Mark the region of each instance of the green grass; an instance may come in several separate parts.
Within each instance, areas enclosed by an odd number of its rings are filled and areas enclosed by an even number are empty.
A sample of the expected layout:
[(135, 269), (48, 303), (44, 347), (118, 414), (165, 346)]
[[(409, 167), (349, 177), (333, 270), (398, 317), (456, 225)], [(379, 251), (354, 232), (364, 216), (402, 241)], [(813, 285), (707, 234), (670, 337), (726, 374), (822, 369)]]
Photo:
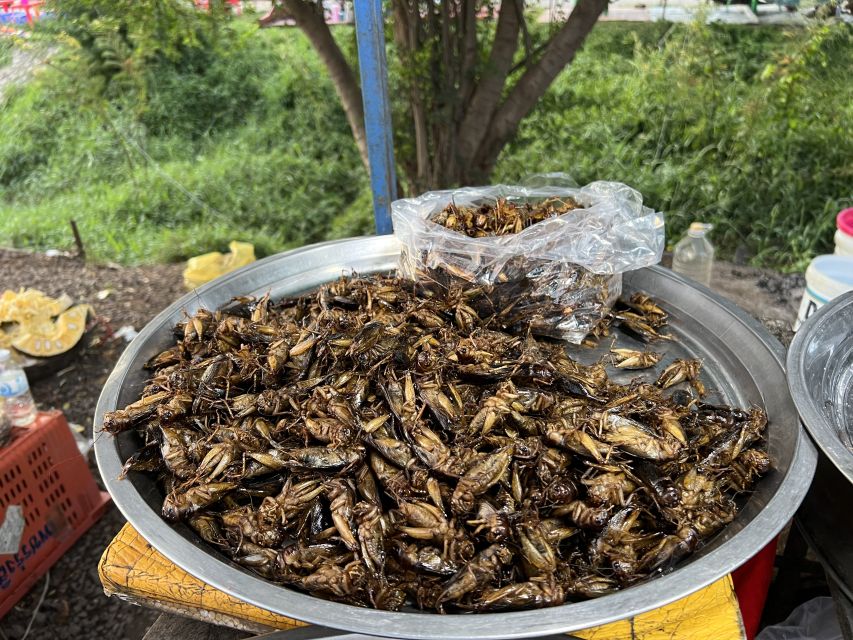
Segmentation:
[[(191, 51), (178, 60), (153, 64), (142, 78), (118, 76), (107, 85), (95, 85), (84, 57), (71, 49), (29, 84), (14, 90), (0, 115), (0, 244), (37, 248), (72, 246), (69, 219), (76, 219), (91, 257), (135, 264), (178, 259), (210, 250), (224, 250), (231, 238), (255, 242), (259, 256), (318, 240), (372, 232), (369, 186), (336, 96), (315, 54), (299, 31), (288, 29), (255, 30), (247, 21), (235, 24), (236, 33), (227, 46)], [(514, 181), (536, 172), (564, 170), (581, 183), (597, 179), (621, 180), (641, 190), (648, 204), (667, 213), (669, 239), (674, 241), (693, 218), (717, 223), (712, 239), (725, 257), (741, 246), (759, 264), (799, 270), (814, 254), (830, 247), (834, 212), (852, 203), (853, 141), (845, 130), (853, 118), (853, 85), (840, 79), (853, 76), (853, 38), (849, 26), (819, 27), (808, 30), (600, 23), (572, 67), (562, 74), (522, 127), (497, 164), (494, 181)], [(335, 32), (352, 56), (352, 31), (341, 27)]]
[(624, 181), (641, 191), (650, 205), (667, 213), (668, 239), (674, 243), (693, 219), (716, 223), (713, 241), (728, 255), (740, 246), (753, 256), (753, 263), (800, 270), (816, 252), (830, 250), (835, 212), (853, 202), (853, 139), (845, 133), (853, 113), (853, 84), (840, 80), (853, 74), (853, 39), (850, 28), (839, 25), (806, 31), (762, 28), (686, 26), (669, 30), (663, 44), (626, 26), (600, 30), (590, 45), (568, 73), (563, 74), (521, 129), (517, 140), (505, 151), (495, 177), (507, 181), (531, 171), (568, 171), (580, 183), (601, 179)]
[(75, 86), (80, 60), (69, 59), (46, 71), (15, 95), (0, 116), (0, 240), (21, 247), (69, 246), (69, 219), (76, 219), (89, 254), (95, 259), (137, 263), (173, 260), (226, 246), (231, 238), (255, 242), (259, 256), (334, 236), (341, 213), (365, 191), (367, 182), (340, 106), (307, 42), (295, 31), (264, 31), (257, 37), (241, 39), (236, 48), (203, 61), (195, 60), (193, 71), (165, 64), (149, 77), (146, 102), (141, 103), (130, 93), (107, 100), (88, 99), (81, 104)]

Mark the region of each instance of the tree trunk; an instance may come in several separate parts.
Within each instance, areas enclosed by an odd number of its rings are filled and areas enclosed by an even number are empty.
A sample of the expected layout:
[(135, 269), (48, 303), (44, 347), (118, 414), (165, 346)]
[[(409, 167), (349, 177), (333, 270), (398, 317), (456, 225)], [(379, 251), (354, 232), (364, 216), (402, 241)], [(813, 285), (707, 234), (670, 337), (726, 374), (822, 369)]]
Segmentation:
[[(501, 150), (516, 133), (520, 123), (530, 112), (560, 72), (572, 61), (609, 0), (578, 0), (568, 19), (546, 44), (534, 51), (524, 23), (523, 0), (502, 0), (493, 42), (488, 59), (478, 73), (479, 48), (475, 12), (480, 3), (476, 0), (458, 0), (452, 5), (428, 5), (425, 15), (423, 5), (416, 0), (394, 0), (394, 37), (405, 63), (426, 65), (407, 92), (411, 105), (411, 130), (414, 146), (413, 158), (398, 158), (408, 177), (409, 188), (418, 191), (462, 184), (480, 184), (487, 181)], [(280, 0), (283, 7), (309, 39), (326, 67), (342, 104), (364, 164), (369, 169), (361, 93), (355, 72), (347, 62), (325, 22), (320, 3), (315, 0)], [(520, 34), (524, 37), (525, 58), (514, 68), (513, 63), (519, 47)], [(512, 88), (506, 92), (508, 78), (520, 67), (526, 69)]]
[(607, 5), (608, 0), (579, 0), (568, 19), (549, 43), (539, 59), (528, 68), (512, 89), (504, 102), (498, 109), (491, 120), (488, 133), (462, 180), (473, 183), (486, 179), (493, 169), (501, 150), (515, 134), (522, 119), (527, 116), (557, 76), (573, 59)]
[(325, 22), (321, 7), (314, 3), (301, 0), (282, 0), (283, 7), (309, 39), (328, 71), (336, 92), (340, 99), (364, 165), (369, 173), (369, 164), (364, 119), (364, 112), (361, 92), (356, 76), (333, 37), (330, 28)]
[(478, 55), (476, 32), (476, 0), (463, 0), (460, 31), (463, 35), (460, 42), (461, 48), (460, 91), (460, 103), (467, 104), (470, 99), (474, 84), (474, 73)]
[(504, 0), (501, 4), (495, 36), (488, 62), (470, 100), (464, 118), (459, 126), (459, 134), (458, 149), (460, 164), (467, 165), (473, 161), (481, 145), (489, 134), (489, 125), (500, 102), (505, 83), (518, 45), (518, 37), (523, 16), (518, 13), (518, 6), (515, 0)]
[[(411, 104), (411, 109), (415, 143), (415, 164), (413, 169), (410, 164), (404, 163), (409, 188), (415, 192), (424, 191), (429, 181), (430, 159), (426, 109), (424, 103), (418, 83), (414, 81), (409, 89)], [(416, 3), (411, 4), (406, 0), (396, 0), (393, 4), (394, 16), (394, 37), (399, 49), (409, 55), (416, 50), (418, 38), (418, 8)]]

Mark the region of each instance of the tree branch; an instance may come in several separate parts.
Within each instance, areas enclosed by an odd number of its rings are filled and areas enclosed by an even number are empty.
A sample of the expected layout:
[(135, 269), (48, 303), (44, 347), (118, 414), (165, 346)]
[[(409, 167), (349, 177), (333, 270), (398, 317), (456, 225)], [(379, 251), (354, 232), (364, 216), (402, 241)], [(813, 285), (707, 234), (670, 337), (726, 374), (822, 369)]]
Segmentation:
[[(426, 188), (430, 166), (430, 157), (428, 144), (426, 111), (419, 87), (419, 78), (416, 77), (410, 80), (411, 105), (416, 152), (415, 157), (415, 177), (409, 176), (410, 182), (409, 187), (417, 192)], [(418, 46), (418, 16), (416, 3), (411, 4), (406, 0), (395, 0), (392, 5), (394, 13), (394, 36), (402, 56), (407, 57), (409, 62), (414, 58), (413, 54)]]
[(459, 129), (458, 151), (461, 163), (466, 164), (473, 159), (487, 134), (490, 122), (501, 99), (508, 72), (517, 49), (520, 24), (516, 0), (504, 0), (501, 4), (495, 36), (487, 65), (475, 89)]
[(526, 19), (524, 15), (524, 0), (515, 0), (517, 11), (520, 17), (520, 27), (522, 35), (522, 39), (524, 46), (525, 57), (529, 58), (532, 54), (533, 45), (532, 44), (532, 38), (527, 25)]
[[(458, 122), (464, 107), (460, 102), (459, 85), (459, 70), (454, 39), (460, 37), (459, 33), (451, 35), (454, 18), (451, 13), (460, 11), (459, 3), (451, 0), (444, 0), (434, 12), (439, 20), (439, 48), (442, 58), (434, 57), (437, 64), (433, 66), (434, 107), (438, 116), (435, 122)], [(433, 182), (443, 186), (453, 181), (452, 175), (455, 170), (456, 158), (455, 131), (453, 126), (443, 126), (435, 129), (432, 137), (436, 156), (441, 160), (433, 163)]]
[(356, 76), (333, 37), (331, 31), (325, 21), (322, 10), (316, 3), (303, 0), (282, 0), (281, 3), (299, 27), (311, 42), (328, 71), (336, 92), (341, 100), (346, 116), (354, 137), (364, 166), (369, 170), (363, 106), (361, 92)]
[(470, 94), (474, 86), (473, 82), (478, 53), (476, 33), (476, 0), (463, 0), (461, 15), (462, 26), (461, 31), (464, 35), (460, 38), (462, 47), (460, 77), (460, 100), (461, 104), (467, 104), (470, 98)]
[(545, 42), (531, 49), (529, 53), (524, 56), (523, 58), (513, 65), (509, 72), (510, 77), (517, 71), (526, 67), (541, 53), (547, 48), (551, 41)]
[(515, 133), (521, 120), (529, 113), (557, 76), (573, 59), (607, 5), (608, 0), (579, 0), (568, 19), (554, 36), (537, 62), (529, 67), (515, 85), (502, 105), (498, 108), (490, 122), (488, 138), (484, 139), (474, 158), (475, 172), (488, 174), (493, 166), (501, 149)]

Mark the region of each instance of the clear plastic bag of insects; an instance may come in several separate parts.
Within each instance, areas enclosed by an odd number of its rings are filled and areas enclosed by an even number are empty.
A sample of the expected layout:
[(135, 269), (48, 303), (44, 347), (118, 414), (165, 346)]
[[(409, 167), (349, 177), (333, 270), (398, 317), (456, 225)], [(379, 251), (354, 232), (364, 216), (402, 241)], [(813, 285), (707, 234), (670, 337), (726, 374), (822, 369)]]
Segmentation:
[(565, 174), (536, 175), (524, 185), (500, 185), (429, 192), (415, 198), (398, 200), (391, 204), (394, 232), (401, 244), (399, 274), (417, 282), (423, 287), (458, 293), (463, 313), (475, 313), (491, 325), (516, 331), (530, 330), (536, 334), (579, 343), (599, 324), (621, 292), (621, 273), (658, 263), (664, 247), (664, 217), (643, 204), (641, 194), (625, 184), (599, 181), (577, 188)]

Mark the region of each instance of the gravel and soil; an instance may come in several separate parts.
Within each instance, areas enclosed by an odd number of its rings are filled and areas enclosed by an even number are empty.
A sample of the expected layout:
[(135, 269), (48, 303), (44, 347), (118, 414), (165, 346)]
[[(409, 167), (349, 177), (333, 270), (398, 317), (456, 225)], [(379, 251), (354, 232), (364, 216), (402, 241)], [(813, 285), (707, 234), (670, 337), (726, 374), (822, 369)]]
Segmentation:
[[(141, 267), (95, 266), (73, 258), (0, 249), (0, 291), (7, 288), (34, 287), (54, 297), (66, 292), (77, 301), (93, 304), (98, 319), (71, 365), (51, 376), (33, 384), (33, 395), (41, 408), (61, 408), (70, 421), (85, 426), (90, 436), (92, 418), (100, 390), (126, 343), (110, 334), (126, 324), (138, 330), (162, 309), (183, 294), (181, 265), (160, 265)], [(102, 552), (125, 521), (113, 506), (50, 571), (49, 584), (41, 606), (37, 607), (45, 586), (43, 578), (7, 616), (0, 627), (0, 640), (51, 640), (55, 638), (86, 640), (108, 635), (113, 638), (140, 639), (159, 614), (113, 598), (105, 597), (97, 575), (97, 564)], [(715, 288), (760, 319), (786, 344), (791, 340), (791, 327), (802, 292), (802, 279), (763, 270), (718, 263), (715, 274)], [(27, 635), (25, 630), (32, 619), (32, 625)]]
[[(159, 311), (184, 293), (180, 265), (162, 265), (134, 268), (90, 265), (76, 259), (0, 249), (0, 290), (34, 287), (54, 297), (66, 293), (76, 301), (92, 304), (98, 319), (71, 365), (56, 374), (31, 385), (34, 397), (40, 408), (61, 408), (69, 421), (83, 425), (91, 437), (92, 416), (102, 387), (126, 344), (123, 339), (110, 338), (110, 333), (128, 324), (140, 330)], [(0, 640), (21, 640), (31, 619), (32, 625), (26, 640), (80, 640), (99, 637), (106, 633), (113, 638), (138, 640), (158, 616), (156, 612), (131, 605), (116, 598), (105, 597), (97, 575), (97, 563), (103, 551), (124, 523), (124, 518), (111, 504), (105, 514), (50, 570), (49, 584), (44, 601), (32, 618), (45, 586), (45, 579), (40, 580), (25, 598), (4, 618), (0, 627)], [(97, 478), (97, 471), (92, 460), (91, 467)]]

